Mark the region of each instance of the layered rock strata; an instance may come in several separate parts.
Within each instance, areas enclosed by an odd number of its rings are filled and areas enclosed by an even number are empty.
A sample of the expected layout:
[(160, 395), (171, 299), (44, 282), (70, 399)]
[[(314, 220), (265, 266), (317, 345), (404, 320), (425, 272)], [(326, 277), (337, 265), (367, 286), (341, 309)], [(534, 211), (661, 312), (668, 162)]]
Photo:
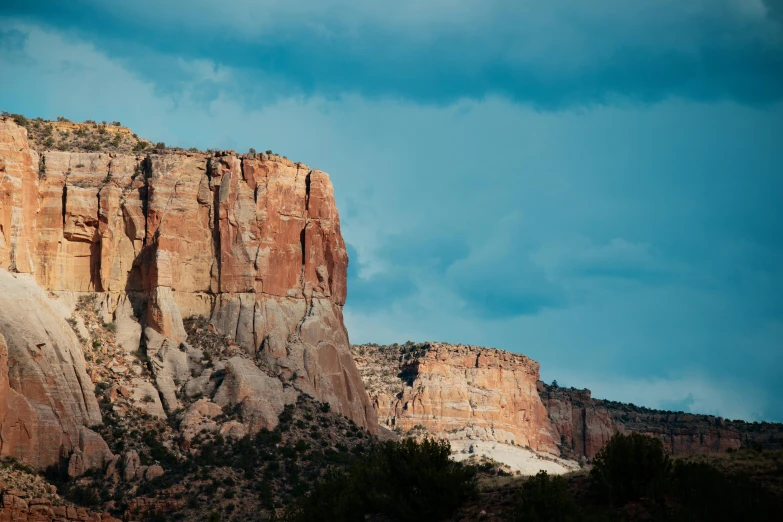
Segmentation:
[(540, 452), (558, 453), (551, 436), (547, 414), (536, 389), (540, 365), (526, 356), (503, 351), (472, 346), (427, 343), (401, 347), (354, 347), (357, 364), (366, 382), (380, 422), (384, 425), (406, 431), (421, 427), (431, 434), (445, 438), (493, 441), (527, 447)]
[(4, 491), (0, 489), (0, 521), (27, 522), (66, 522), (70, 521), (93, 522), (121, 522), (121, 520), (113, 517), (108, 513), (95, 513), (82, 508), (71, 506), (52, 506), (51, 502), (42, 498), (26, 498), (25, 492), (10, 490)]
[(689, 455), (709, 453), (720, 453), (746, 446), (756, 445), (769, 448), (783, 448), (783, 425), (775, 423), (748, 423), (741, 421), (729, 421), (717, 416), (655, 410), (639, 406), (591, 398), (591, 390), (553, 387), (539, 381), (538, 390), (551, 420), (553, 436), (565, 454), (593, 458), (614, 433), (641, 433), (660, 438), (668, 452), (674, 455)]
[[(325, 173), (277, 156), (191, 153), (180, 151), (162, 151), (141, 155), (30, 150), (25, 129), (4, 117), (0, 122), (0, 270), (32, 276), (39, 287), (73, 306), (79, 295), (96, 294), (104, 322), (115, 322), (119, 344), (129, 353), (140, 347), (145, 350), (163, 403), (169, 411), (179, 408), (178, 387), (200, 369), (193, 355), (179, 349), (186, 340), (183, 316), (206, 315), (218, 332), (232, 337), (248, 356), (272, 369), (279, 379), (312, 396), (373, 431), (378, 425), (351, 356), (341, 313), (346, 294), (347, 257), (330, 180)], [(0, 315), (8, 318), (11, 309), (2, 309)], [(101, 419), (74, 420), (84, 424)], [(41, 393), (49, 394), (48, 384)]]
[(659, 438), (668, 452), (674, 456), (724, 452), (742, 447), (783, 448), (783, 424), (730, 421), (716, 416), (654, 410), (634, 405), (592, 398), (590, 390), (554, 387), (538, 381), (538, 364), (525, 356), (494, 349), (436, 343), (393, 345), (359, 345), (351, 347), (359, 370), (382, 425), (413, 436), (430, 434), (454, 440), (510, 442), (536, 450), (559, 454), (569, 460), (592, 459), (615, 433), (641, 433)]

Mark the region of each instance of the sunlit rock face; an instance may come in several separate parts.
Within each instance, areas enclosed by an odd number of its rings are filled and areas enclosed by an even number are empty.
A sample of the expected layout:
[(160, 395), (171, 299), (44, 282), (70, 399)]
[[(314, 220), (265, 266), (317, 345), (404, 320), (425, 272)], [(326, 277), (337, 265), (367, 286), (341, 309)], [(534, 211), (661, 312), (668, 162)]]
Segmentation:
[(40, 468), (59, 462), (62, 458), (76, 454), (81, 470), (101, 468), (111, 455), (108, 447), (98, 434), (88, 428), (101, 423), (101, 415), (91, 382), (85, 370), (85, 363), (80, 345), (75, 335), (65, 322), (67, 312), (41, 290), (29, 276), (13, 274), (0, 269), (0, 385), (0, 457), (10, 457)]
[[(143, 329), (140, 339), (151, 358), (186, 340), (183, 317), (205, 315), (219, 332), (233, 338), (250, 357), (271, 368), (282, 379), (374, 432), (378, 426), (350, 353), (341, 311), (346, 297), (347, 256), (329, 175), (275, 155), (165, 151), (139, 155), (31, 150), (26, 129), (3, 117), (0, 121), (0, 270), (31, 276), (40, 288), (70, 303), (82, 292), (98, 293), (106, 322), (119, 321), (132, 309)], [(171, 370), (162, 363), (154, 367), (169, 375)]]
[(539, 397), (536, 386), (539, 375), (539, 364), (525, 356), (491, 348), (437, 343), (427, 343), (408, 347), (354, 346), (354, 353), (382, 425), (407, 432), (421, 426), (430, 434), (445, 438), (493, 441), (525, 447), (542, 452), (557, 454), (558, 450), (551, 436), (547, 413)]

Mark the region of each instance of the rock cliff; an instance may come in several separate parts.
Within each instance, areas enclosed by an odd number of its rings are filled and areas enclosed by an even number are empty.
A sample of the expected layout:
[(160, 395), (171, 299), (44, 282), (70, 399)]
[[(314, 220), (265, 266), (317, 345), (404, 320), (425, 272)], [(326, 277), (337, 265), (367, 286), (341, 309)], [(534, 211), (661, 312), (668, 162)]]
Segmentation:
[(434, 435), (456, 440), (461, 439), (491, 441), (529, 447), (539, 452), (559, 453), (552, 438), (546, 411), (536, 389), (540, 366), (528, 357), (499, 350), (469, 346), (434, 343), (395, 347), (354, 346), (354, 355), (382, 425), (407, 431), (419, 427)]
[[(783, 448), (783, 424), (730, 421), (715, 416), (653, 410), (644, 407), (592, 398), (590, 391), (549, 386), (538, 380), (539, 364), (524, 356), (494, 349), (436, 343), (383, 346), (371, 344), (351, 347), (359, 370), (382, 425), (415, 437), (421, 432), (460, 441), (512, 442), (518, 446), (528, 446), (540, 452), (555, 453), (571, 461), (594, 457), (615, 433), (641, 433), (660, 438), (669, 452), (675, 456), (725, 452), (730, 449), (753, 446), (768, 448)], [(458, 448), (465, 444), (460, 442), (452, 445)]]
[(692, 455), (708, 453), (719, 453), (750, 446), (777, 448), (783, 447), (783, 425), (775, 423), (749, 423), (742, 421), (730, 421), (716, 416), (656, 410), (623, 403), (592, 398), (590, 390), (554, 387), (539, 382), (538, 387), (541, 398), (551, 419), (553, 436), (566, 455), (593, 458), (614, 433), (643, 433), (661, 439), (666, 449), (673, 455)]
[[(347, 258), (331, 183), (327, 174), (275, 155), (193, 152), (165, 150), (129, 153), (132, 133), (116, 131), (125, 152), (85, 152), (31, 149), (26, 129), (9, 118), (0, 118), (0, 272), (5, 280), (27, 277), (72, 312), (80, 296), (95, 296), (96, 309), (104, 323), (116, 328), (116, 341), (128, 355), (140, 350), (149, 361), (153, 385), (168, 413), (183, 407), (179, 399), (187, 384), (205, 370), (200, 360), (203, 354), (188, 347), (183, 318), (204, 315), (218, 333), (230, 337), (244, 356), (269, 369), (287, 386), (331, 405), (331, 409), (374, 431), (378, 424), (352, 359), (341, 312), (346, 296)], [(0, 383), (28, 401), (46, 398), (52, 411), (60, 412), (60, 434), (78, 447), (75, 427), (101, 423), (90, 381), (85, 375), (78, 342), (62, 317), (30, 328), (22, 327), (18, 307), (11, 305), (0, 308), (0, 331), (7, 340), (9, 376)], [(44, 379), (36, 389), (12, 377), (24, 360), (37, 360), (32, 347), (36, 347), (45, 362), (67, 355), (57, 368), (66, 368), (62, 383)], [(3, 454), (28, 454), (17, 438), (3, 438)], [(3, 432), (21, 429), (19, 423), (0, 416)], [(240, 361), (225, 369), (230, 375), (249, 375)], [(74, 130), (57, 129), (54, 133), (79, 133), (86, 124), (73, 124)], [(34, 463), (42, 466), (53, 461), (48, 452)], [(58, 379), (50, 367), (40, 373), (48, 379)], [(227, 391), (222, 394), (231, 405), (235, 398)], [(43, 331), (52, 339), (37, 341)], [(283, 408), (275, 400), (273, 412)], [(234, 386), (243, 379), (228, 379)]]

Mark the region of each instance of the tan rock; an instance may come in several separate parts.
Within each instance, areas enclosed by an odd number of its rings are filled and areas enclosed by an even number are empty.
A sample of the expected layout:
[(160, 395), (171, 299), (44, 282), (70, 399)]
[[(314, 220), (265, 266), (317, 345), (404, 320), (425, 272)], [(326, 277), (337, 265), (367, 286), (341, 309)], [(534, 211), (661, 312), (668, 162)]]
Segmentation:
[(158, 477), (163, 476), (165, 473), (164, 469), (159, 465), (152, 465), (147, 468), (144, 477), (147, 480), (151, 480)]
[(589, 390), (584, 389), (558, 388), (539, 383), (540, 395), (549, 413), (555, 438), (560, 444), (564, 452), (589, 458), (593, 458), (615, 433), (641, 433), (659, 438), (668, 452), (674, 455), (688, 455), (725, 452), (730, 449), (735, 450), (752, 441), (759, 443), (774, 443), (774, 425), (770, 424), (770, 431), (756, 427), (743, 432), (746, 424), (729, 425), (712, 416), (660, 411), (623, 404), (593, 399)]
[(15, 276), (0, 268), (0, 374), (0, 455), (12, 457), (39, 468), (59, 462), (61, 455), (81, 448), (88, 469), (104, 458), (105, 445), (100, 445), (86, 426), (101, 424), (101, 418), (91, 381), (86, 373), (83, 355), (75, 335), (64, 318), (67, 311), (61, 309), (26, 275)]
[(228, 438), (235, 440), (241, 439), (243, 437), (248, 434), (248, 428), (243, 424), (237, 421), (229, 421), (221, 426), (219, 430), (220, 435), (222, 435)]
[[(554, 454), (560, 453), (551, 437), (547, 412), (539, 397), (536, 385), (539, 373), (539, 364), (525, 356), (504, 351), (473, 346), (427, 343), (411, 350), (409, 359), (405, 360), (400, 351), (391, 347), (365, 348), (369, 350), (388, 350), (389, 356), (381, 367), (369, 367), (368, 358), (362, 358), (360, 368), (367, 380), (375, 373), (391, 371), (397, 384), (403, 390), (397, 395), (371, 392), (381, 423), (407, 431), (421, 425), (431, 434), (446, 438), (492, 441), (529, 447), (536, 451)], [(389, 362), (398, 366), (389, 368)]]
[(251, 431), (257, 431), (263, 428), (274, 428), (278, 423), (278, 416), (283, 410), (286, 404), (294, 404), (298, 395), (292, 388), (285, 388), (279, 379), (269, 376), (259, 369), (251, 360), (236, 357), (227, 361), (225, 379), (212, 400), (218, 405), (224, 406), (228, 405), (233, 406), (241, 405), (242, 419), (251, 426)]
[(123, 455), (121, 467), (122, 469), (122, 476), (125, 481), (130, 481), (136, 478), (138, 471), (141, 467), (141, 462), (138, 453), (134, 450), (130, 450)]
[(188, 441), (192, 440), (195, 435), (203, 431), (210, 432), (218, 432), (219, 426), (212, 419), (222, 413), (222, 408), (218, 405), (206, 399), (200, 399), (193, 404), (183, 413), (180, 423), (180, 430), (185, 440)]
[(156, 418), (166, 418), (166, 414), (161, 400), (158, 391), (153, 384), (141, 378), (134, 378), (129, 386), (131, 389), (131, 397), (134, 403), (135, 407)]
[(130, 300), (127, 296), (122, 296), (119, 300), (118, 304), (114, 312), (114, 321), (116, 328), (116, 343), (127, 353), (134, 353), (139, 349), (142, 332), (142, 326), (135, 318), (133, 312), (133, 306)]

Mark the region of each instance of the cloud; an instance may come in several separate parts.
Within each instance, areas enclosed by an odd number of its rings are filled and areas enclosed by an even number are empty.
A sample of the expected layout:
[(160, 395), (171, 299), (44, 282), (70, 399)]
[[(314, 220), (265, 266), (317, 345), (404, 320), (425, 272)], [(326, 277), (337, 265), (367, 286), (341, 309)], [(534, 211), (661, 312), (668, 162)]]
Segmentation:
[(547, 271), (560, 277), (579, 279), (613, 279), (646, 284), (657, 284), (670, 283), (685, 269), (665, 260), (649, 243), (631, 241), (621, 238), (614, 238), (603, 244), (596, 244), (591, 238), (578, 237), (545, 244), (532, 255), (536, 261), (547, 267)]
[(660, 400), (661, 409), (676, 412), (693, 412), (692, 408), (696, 402), (691, 392), (687, 396), (680, 399), (670, 400)]
[(626, 101), (649, 104), (674, 97), (702, 100), (734, 100), (756, 106), (783, 99), (783, 27), (778, 0), (646, 0), (630, 3), (620, 0), (603, 0), (587, 3), (576, 0), (553, 0), (543, 3), (514, 0), (460, 0), (445, 7), (437, 1), (364, 2), (359, 0), (245, 1), (128, 2), (13, 0), (4, 4), (4, 14), (67, 31), (89, 40), (158, 85), (162, 92), (177, 93), (185, 82), (200, 82), (200, 72), (181, 68), (178, 59), (208, 62), (214, 71), (229, 71), (230, 80), (207, 79), (203, 89), (206, 100), (214, 99), (216, 89), (241, 98), (250, 105), (289, 95), (337, 97), (352, 93), (367, 98), (393, 98), (438, 105), (497, 95), (547, 110)]
[(466, 308), (484, 317), (499, 318), (535, 314), (546, 308), (561, 306), (566, 302), (561, 288), (547, 278), (545, 271), (530, 260), (530, 247), (526, 245), (524, 227), (520, 213), (515, 211), (501, 219), (492, 229), (484, 243), (475, 246), (468, 257), (457, 261), (447, 269), (446, 279), (450, 286), (465, 301)]
[(10, 29), (0, 29), (0, 51), (11, 53), (22, 51), (27, 41), (27, 35), (25, 32), (12, 28)]
[(347, 303), (350, 308), (361, 309), (367, 312), (376, 312), (380, 309), (390, 307), (396, 302), (412, 295), (417, 289), (416, 285), (409, 275), (405, 271), (394, 268), (387, 272), (377, 272), (368, 277), (362, 277), (360, 273), (361, 262), (357, 251), (351, 244), (346, 245), (349, 257), (348, 282), (348, 296)]
[(752, 421), (770, 419), (770, 404), (763, 391), (758, 387), (747, 383), (725, 382), (716, 383), (699, 372), (679, 372), (662, 378), (629, 379), (616, 375), (581, 373), (569, 371), (556, 377), (560, 386), (571, 386), (574, 381), (580, 383), (579, 387), (585, 387), (591, 390), (593, 398), (619, 401), (656, 409), (721, 416), (728, 419), (738, 419)]

